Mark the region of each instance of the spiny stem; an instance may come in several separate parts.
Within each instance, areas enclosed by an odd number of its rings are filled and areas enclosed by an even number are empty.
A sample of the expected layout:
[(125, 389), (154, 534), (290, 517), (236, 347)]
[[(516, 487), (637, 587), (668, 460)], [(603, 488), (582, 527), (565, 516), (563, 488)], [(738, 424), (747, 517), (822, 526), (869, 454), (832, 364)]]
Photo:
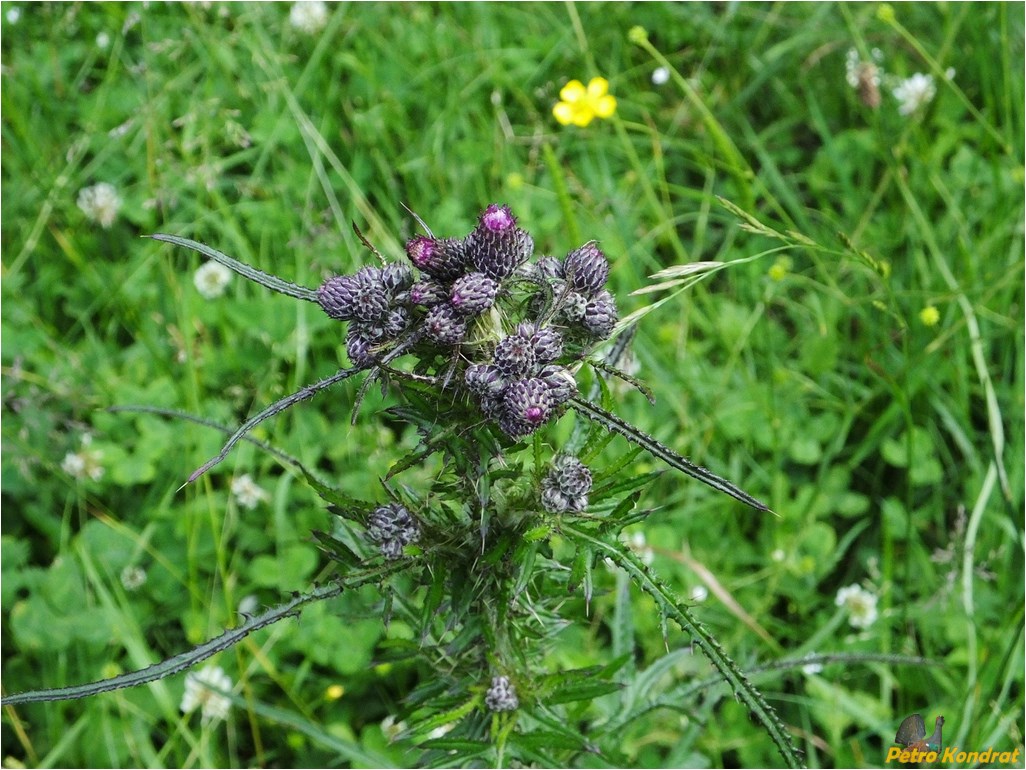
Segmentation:
[(173, 235), (161, 234), (155, 234), (144, 237), (185, 247), (196, 251), (236, 272), (244, 277), (270, 289), (291, 297), (312, 302), (318, 302), (318, 296), (316, 291), (284, 280), (276, 276), (270, 275), (237, 260), (215, 249), (187, 238)]
[(191, 474), (186, 482), (179, 489), (183, 488), (197, 479), (209, 470), (224, 460), (236, 443), (258, 424), (298, 403), (311, 397), (322, 390), (355, 374), (364, 370), (363, 366), (340, 370), (335, 374), (318, 382), (303, 388), (279, 400), (245, 422), (232, 434), (218, 455), (210, 459)]
[(575, 395), (570, 401), (571, 407), (583, 416), (596, 421), (643, 448), (672, 467), (760, 511), (772, 512), (767, 506), (728, 481), (685, 458), (615, 415)]

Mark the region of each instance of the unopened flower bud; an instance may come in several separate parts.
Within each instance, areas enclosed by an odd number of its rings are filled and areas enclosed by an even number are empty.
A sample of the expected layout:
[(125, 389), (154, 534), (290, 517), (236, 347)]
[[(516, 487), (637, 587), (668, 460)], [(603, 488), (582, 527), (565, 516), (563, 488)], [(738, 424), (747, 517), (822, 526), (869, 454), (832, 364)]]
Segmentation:
[(536, 378), (528, 378), (511, 383), (504, 392), (503, 399), (505, 413), (500, 421), (500, 427), (510, 436), (516, 438), (533, 432), (548, 419), (552, 406), (549, 389), (545, 382)]
[(421, 235), (416, 235), (406, 243), (406, 252), (414, 266), (431, 276), (443, 280), (452, 280), (464, 272), (467, 255), (464, 240), (452, 238), (437, 239)]
[(421, 533), (419, 523), (402, 504), (393, 503), (377, 508), (367, 519), (367, 536), (373, 541), (379, 543), (381, 552), (387, 560), (394, 560), (401, 557), (403, 546), (419, 541)]
[(618, 317), (614, 299), (608, 291), (602, 290), (592, 299), (587, 304), (582, 322), (583, 326), (592, 334), (599, 339), (605, 339), (611, 334), (616, 324)]
[(465, 275), (455, 281), (453, 285), (449, 300), (450, 304), (460, 313), (467, 316), (476, 316), (488, 309), (494, 304), (498, 288), (498, 283), (482, 273), (473, 272)]
[(518, 266), (529, 259), (533, 251), (534, 244), (531, 235), (516, 225), (516, 220), (508, 206), (491, 204), (481, 215), (477, 226), (467, 238), (467, 252), (471, 263), (476, 270), (496, 280), (501, 280), (513, 274)]
[(503, 338), (496, 347), (494, 355), (494, 363), (505, 377), (509, 379), (517, 379), (529, 375), (536, 365), (536, 357), (531, 339), (517, 333)]
[(409, 289), (409, 302), (415, 305), (426, 307), (431, 307), (445, 302), (448, 296), (448, 291), (445, 285), (438, 281), (431, 279), (415, 282)]
[(381, 281), (387, 292), (390, 297), (395, 298), (397, 294), (410, 288), (414, 281), (414, 276), (412, 270), (406, 265), (398, 262), (394, 262), (384, 266), (381, 270)]
[(609, 264), (603, 252), (599, 250), (595, 242), (591, 241), (568, 253), (563, 264), (566, 278), (576, 290), (588, 297), (592, 296), (601, 290), (605, 284), (609, 274)]
[(464, 339), (467, 329), (466, 324), (449, 304), (433, 306), (428, 312), (423, 321), (426, 336), (431, 340), (440, 345), (449, 346), (457, 344)]
[(354, 367), (368, 367), (373, 363), (376, 357), (373, 351), (373, 342), (367, 331), (355, 322), (350, 327), (347, 334), (346, 343), (347, 354)]
[(468, 367), (464, 376), (467, 386), (472, 392), (481, 397), (501, 395), (507, 384), (497, 366), (490, 364), (476, 364)]
[(493, 677), (491, 686), (486, 693), (485, 704), (492, 712), (502, 712), (515, 710), (518, 706), (519, 702), (514, 688), (507, 677), (503, 676)]

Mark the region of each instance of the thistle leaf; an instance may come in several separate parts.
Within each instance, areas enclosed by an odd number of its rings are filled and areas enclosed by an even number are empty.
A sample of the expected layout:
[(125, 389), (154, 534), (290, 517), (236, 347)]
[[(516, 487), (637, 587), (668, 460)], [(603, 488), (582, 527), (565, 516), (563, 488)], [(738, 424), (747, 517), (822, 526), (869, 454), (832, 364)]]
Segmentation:
[(191, 249), (221, 264), (246, 278), (274, 291), (299, 299), (317, 303), (318, 299), (317, 291), (284, 280), (276, 276), (270, 275), (237, 260), (213, 248), (187, 238), (165, 234), (154, 234), (146, 237), (159, 241), (181, 246)]
[(618, 433), (630, 441), (642, 447), (672, 467), (760, 511), (772, 512), (768, 507), (730, 482), (718, 476), (678, 454), (620, 418), (596, 405), (575, 396), (570, 401), (572, 408), (580, 414), (604, 426), (610, 431)]

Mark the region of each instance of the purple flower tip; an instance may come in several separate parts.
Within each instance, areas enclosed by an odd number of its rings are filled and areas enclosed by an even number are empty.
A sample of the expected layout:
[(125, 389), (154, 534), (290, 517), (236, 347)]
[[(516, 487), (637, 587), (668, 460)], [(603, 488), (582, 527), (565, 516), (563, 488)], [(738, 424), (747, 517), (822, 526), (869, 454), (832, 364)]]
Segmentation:
[(527, 421), (531, 423), (540, 423), (544, 421), (545, 417), (545, 412), (541, 407), (533, 406), (525, 410), (524, 416)]
[(420, 269), (431, 263), (435, 250), (435, 243), (434, 239), (424, 236), (419, 235), (414, 237), (406, 244), (406, 251), (412, 263)]
[(481, 225), (489, 230), (497, 232), (509, 229), (515, 226), (515, 218), (507, 205), (491, 204), (487, 208), (480, 217)]

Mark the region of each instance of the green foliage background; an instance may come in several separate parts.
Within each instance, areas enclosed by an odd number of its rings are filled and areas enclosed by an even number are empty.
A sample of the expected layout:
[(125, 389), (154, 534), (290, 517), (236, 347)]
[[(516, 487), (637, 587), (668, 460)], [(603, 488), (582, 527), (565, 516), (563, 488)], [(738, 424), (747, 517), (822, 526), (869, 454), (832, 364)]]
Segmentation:
[[(811, 653), (924, 655), (936, 665), (900, 666), (846, 659), (809, 674), (796, 667), (753, 675), (814, 766), (877, 766), (906, 714), (945, 715), (947, 745), (1010, 750), (1023, 745), (1023, 6), (1008, 4), (551, 4), (330, 4), (326, 27), (308, 35), (289, 25), (289, 4), (2, 4), (3, 689), (5, 693), (88, 681), (164, 659), (233, 625), (244, 596), (268, 606), (330, 574), (309, 533), (331, 525), (320, 499), (273, 457), (246, 444), (196, 485), (177, 491), (187, 474), (220, 448), (221, 433), (158, 415), (104, 411), (129, 404), (179, 409), (231, 426), (283, 395), (333, 372), (344, 361), (340, 327), (317, 310), (235, 279), (224, 298), (206, 301), (192, 285), (198, 257), (137, 237), (157, 231), (192, 237), (275, 275), (309, 286), (372, 261), (350, 230), (353, 220), (393, 259), (415, 227), (404, 202), (441, 234), (464, 234), (486, 203), (508, 202), (544, 252), (560, 254), (594, 237), (613, 261), (611, 283), (625, 315), (671, 296), (640, 322), (635, 358), (658, 403), (624, 392), (620, 415), (766, 501), (780, 517), (757, 515), (699, 485), (666, 473), (646, 489), (641, 505), (656, 508), (643, 529), (659, 572), (685, 594), (702, 585), (709, 595), (694, 611), (744, 668)], [(85, 700), (4, 711), (2, 756), (33, 766), (311, 766), (411, 764), (419, 754), (408, 742), (388, 743), (381, 722), (430, 670), (381, 663), (382, 642), (404, 628), (382, 629), (379, 592), (370, 589), (306, 609), (301, 619), (261, 632), (217, 661), (240, 686), (229, 722), (207, 726), (178, 712), (184, 677)], [(645, 712), (620, 733), (619, 752), (636, 767), (778, 765), (775, 748), (722, 686), (695, 687), (711, 670), (678, 633), (664, 636), (649, 601), (627, 591), (611, 571), (588, 610), (578, 596), (567, 607), (576, 618), (546, 661), (553, 671), (634, 653), (639, 671), (675, 652), (645, 693), (677, 698), (679, 709)], [(355, 388), (338, 387), (262, 426), (259, 435), (350, 489), (368, 491), (415, 438), (373, 416), (387, 401), (372, 391), (355, 428), (348, 423)], [(845, 82), (845, 54), (879, 47), (887, 74), (934, 73), (937, 97), (912, 117), (901, 116), (887, 87), (874, 111)], [(607, 76), (618, 114), (583, 128), (560, 128), (550, 110), (566, 80)], [(669, 291), (636, 294), (658, 270), (699, 260), (737, 262), (672, 297)], [(124, 200), (116, 223), (104, 230), (75, 206), (79, 189), (112, 182)], [(879, 595), (879, 619), (862, 631), (833, 602), (839, 588), (856, 582)], [(60, 468), (88, 432), (105, 475), (79, 482)], [(230, 479), (247, 472), (270, 494), (253, 511), (230, 495)], [(120, 574), (133, 565), (146, 571), (145, 585), (128, 591)], [(661, 54), (681, 78), (652, 84)], [(647, 29), (652, 49), (627, 40), (636, 24)], [(934, 327), (920, 321), (925, 306), (940, 311)], [(657, 467), (642, 455), (637, 474)]]

